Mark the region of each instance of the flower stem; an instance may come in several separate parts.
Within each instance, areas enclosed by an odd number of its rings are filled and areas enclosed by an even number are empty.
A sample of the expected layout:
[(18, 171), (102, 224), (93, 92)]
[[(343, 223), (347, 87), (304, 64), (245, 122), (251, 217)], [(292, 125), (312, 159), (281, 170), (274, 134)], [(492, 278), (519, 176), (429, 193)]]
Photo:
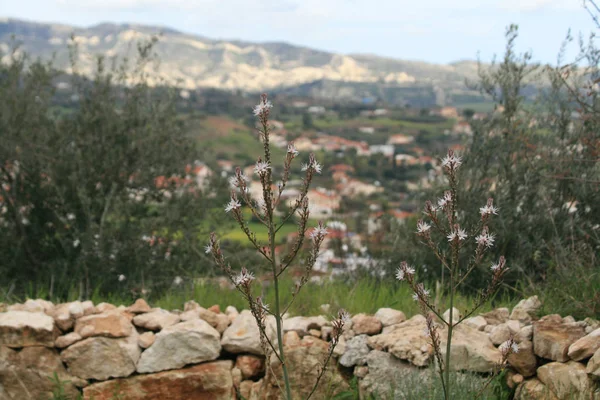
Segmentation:
[(292, 400), (291, 391), (291, 387), (286, 362), (285, 364), (285, 359), (283, 347), (283, 335), (282, 316), (280, 312), (280, 302), (279, 287), (277, 266), (277, 262), (275, 256), (275, 237), (274, 239), (275, 232), (273, 220), (271, 219), (269, 228), (270, 234), (270, 244), (272, 267), (272, 271), (274, 280), (275, 300), (275, 306), (274, 315), (275, 313), (277, 336), (278, 340), (279, 356), (282, 366), (286, 396), (286, 400)]

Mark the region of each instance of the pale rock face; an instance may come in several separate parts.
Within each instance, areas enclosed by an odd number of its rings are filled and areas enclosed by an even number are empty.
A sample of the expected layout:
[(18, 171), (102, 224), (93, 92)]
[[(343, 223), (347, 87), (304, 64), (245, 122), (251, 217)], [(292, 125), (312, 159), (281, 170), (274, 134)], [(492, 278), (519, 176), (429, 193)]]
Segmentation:
[[(243, 353), (249, 353), (258, 355), (262, 355), (263, 351), (260, 342), (259, 329), (255, 319), (249, 310), (243, 310), (240, 314), (222, 334), (221, 344), (226, 351), (236, 354)], [(267, 333), (270, 339), (274, 341), (276, 337), (275, 324), (274, 318), (267, 318)]]
[(367, 344), (368, 339), (368, 335), (359, 335), (354, 337), (346, 342), (345, 351), (339, 361), (340, 364), (346, 367), (352, 367), (358, 365), (366, 365), (366, 358), (370, 350)]
[(508, 340), (511, 336), (511, 332), (509, 328), (506, 323), (504, 323), (495, 326), (489, 335), (490, 339), (494, 345), (499, 345), (504, 342)]
[(151, 309), (147, 302), (143, 299), (139, 298), (129, 307), (127, 309), (130, 313), (137, 314), (146, 313), (151, 311)]
[(375, 314), (375, 317), (381, 322), (383, 327), (394, 325), (406, 321), (406, 315), (401, 311), (390, 308), (379, 308)]
[(308, 334), (311, 329), (320, 329), (324, 326), (328, 325), (329, 321), (323, 316), (307, 317), (298, 316), (289, 318), (283, 320), (283, 328), (284, 332), (291, 331), (295, 331), (301, 336)]
[[(492, 343), (488, 335), (468, 326), (460, 324), (453, 331), (453, 336), (451, 346), (452, 368), (456, 370), (460, 370), (483, 373), (490, 372), (494, 369), (501, 360), (502, 356), (500, 352)], [(445, 357), (446, 347), (446, 333), (445, 329), (440, 329), (441, 352)]]
[(64, 350), (61, 354), (61, 358), (67, 365), (72, 374), (83, 379), (106, 380), (110, 378), (126, 377), (133, 373), (136, 369), (136, 365), (140, 355), (141, 351), (137, 343), (138, 339), (137, 332), (128, 337), (124, 338), (91, 337), (76, 343)]
[(28, 299), (22, 304), (13, 304), (7, 307), (7, 311), (19, 311), (36, 312), (40, 313), (41, 312), (46, 312), (50, 310), (54, 307), (53, 303), (42, 299), (38, 299), (34, 300), (32, 299)]
[(352, 319), (352, 330), (358, 335), (362, 334), (373, 335), (380, 333), (382, 329), (382, 322), (378, 318), (361, 313), (356, 315)]
[(155, 340), (151, 347), (143, 352), (137, 366), (137, 372), (142, 373), (148, 373), (180, 368), (186, 365), (214, 360), (220, 355), (221, 347), (219, 340), (220, 336), (218, 332), (203, 320), (199, 319), (180, 323), (165, 328), (155, 335)]
[(55, 319), (54, 320), (56, 325), (61, 331), (66, 332), (72, 329), (75, 321), (75, 316), (71, 315), (70, 308), (70, 303), (65, 303), (56, 305), (45, 313)]
[[(402, 323), (386, 327), (384, 333), (369, 337), (368, 342), (369, 347), (375, 350), (387, 351), (399, 359), (406, 360), (417, 366), (425, 366), (429, 364), (432, 354), (432, 350), (424, 334), (424, 330), (426, 326), (425, 319), (422, 315), (417, 315)], [(486, 334), (486, 339), (489, 340)]]
[(551, 390), (538, 379), (536, 378), (525, 381), (517, 387), (514, 399), (517, 400), (558, 400), (558, 399)]
[(511, 353), (508, 357), (508, 363), (520, 374), (526, 377), (534, 376), (536, 372), (537, 363), (537, 359), (533, 351), (533, 346), (532, 342), (528, 341), (523, 341), (518, 345), (519, 349), (518, 353)]
[(515, 336), (514, 338), (517, 343), (520, 343), (524, 341), (532, 341), (533, 335), (533, 326), (531, 325), (527, 325), (529, 326), (524, 326)]
[[(457, 323), (455, 322), (458, 321), (460, 317), (460, 311), (456, 308), (453, 307), (452, 311), (453, 319), (453, 325)], [(450, 308), (443, 313), (442, 318), (447, 324), (450, 318)]]
[(600, 378), (600, 349), (598, 349), (590, 359), (588, 362), (586, 369), (586, 372), (591, 375), (595, 377), (596, 377), (596, 379)]
[(521, 300), (513, 309), (509, 319), (514, 320), (518, 320), (524, 323), (530, 323), (536, 312), (540, 309), (542, 305), (537, 296), (533, 296), (529, 298)]
[(20, 347), (39, 346), (53, 347), (56, 336), (57, 336), (53, 318), (41, 312), (9, 311), (4, 313), (0, 313), (0, 345), (16, 348)]
[(584, 328), (576, 323), (563, 323), (562, 318), (555, 314), (546, 316), (533, 324), (533, 339), (534, 351), (537, 356), (554, 361), (565, 362), (569, 359), (568, 352), (569, 346), (585, 335)]
[(152, 332), (148, 331), (143, 333), (139, 335), (138, 340), (138, 344), (142, 349), (146, 349), (148, 348), (154, 343), (155, 339), (155, 334)]
[(565, 363), (553, 362), (541, 366), (537, 371), (537, 378), (543, 383), (560, 399), (586, 400), (592, 398), (592, 394), (596, 388), (596, 384), (588, 376), (584, 365), (574, 361), (569, 361)]
[(95, 314), (98, 312), (92, 301), (88, 300), (81, 303), (84, 312), (84, 316)]
[(390, 398), (394, 389), (393, 382), (401, 382), (403, 376), (414, 370), (409, 364), (398, 359), (389, 353), (377, 350), (372, 350), (366, 358), (367, 367), (356, 367), (359, 368), (367, 368), (364, 378), (359, 381), (360, 389), (361, 393), (377, 395), (377, 398)]
[(102, 302), (104, 303), (100, 303), (96, 306), (96, 310), (100, 313), (102, 313), (108, 311), (115, 310), (117, 307), (111, 304)]
[(81, 340), (82, 340), (82, 336), (79, 334), (75, 332), (71, 332), (67, 334), (59, 337), (58, 337), (55, 342), (55, 347), (59, 348), (60, 349), (65, 348)]
[(76, 319), (81, 317), (85, 315), (85, 309), (83, 305), (80, 301), (73, 301), (75, 302), (68, 303), (68, 309), (70, 313), (71, 316)]
[(509, 312), (508, 308), (498, 308), (483, 314), (482, 315), (489, 325), (496, 325), (507, 322), (509, 319), (510, 312)]
[(180, 317), (177, 315), (165, 310), (161, 309), (155, 309), (150, 312), (137, 315), (133, 318), (133, 324), (139, 327), (154, 331), (158, 331), (175, 324), (180, 321)]
[(472, 317), (465, 319), (463, 323), (472, 327), (480, 331), (483, 331), (487, 325), (488, 324), (486, 320), (483, 316), (475, 316), (477, 317)]
[[(284, 339), (284, 351), (289, 370), (291, 382), (316, 382), (316, 378), (319, 372), (319, 368), (329, 350), (329, 344), (317, 338), (307, 335), (300, 339), (296, 332), (290, 330)], [(328, 399), (348, 389), (346, 381), (338, 371), (335, 360), (332, 358), (322, 379), (314, 395), (314, 399)], [(276, 357), (272, 357), (270, 361), (274, 376), (269, 376), (269, 380), (261, 392), (267, 398), (278, 398), (273, 396), (280, 393), (274, 378), (276, 377), (280, 383), (283, 377), (282, 368)], [(292, 397), (296, 399), (306, 398), (313, 385), (293, 385), (292, 392)]]
[(265, 358), (253, 355), (241, 355), (237, 357), (235, 365), (240, 371), (242, 379), (249, 379), (254, 378), (264, 373), (265, 369)]
[(55, 385), (47, 378), (56, 373), (59, 379), (64, 382), (65, 394), (70, 398), (75, 398), (79, 394), (75, 386), (83, 386), (88, 383), (71, 375), (66, 371), (57, 350), (41, 346), (26, 347), (18, 351), (0, 345), (0, 398), (4, 400), (29, 400), (48, 399), (52, 398), (52, 392)]
[(134, 329), (129, 319), (120, 312), (115, 310), (104, 313), (91, 315), (82, 317), (76, 320), (75, 328), (75, 332), (79, 334), (84, 338), (95, 336), (103, 336), (115, 338), (129, 336)]
[(580, 361), (590, 357), (600, 348), (600, 327), (575, 342), (570, 346), (568, 352), (568, 356), (572, 359), (576, 361)]
[(122, 379), (118, 379), (92, 384), (84, 389), (84, 398), (98, 400), (114, 400), (116, 393), (121, 399), (134, 400), (153, 400), (180, 399), (199, 400), (203, 399), (218, 400), (228, 400), (235, 398), (231, 370), (233, 361), (227, 360), (204, 363), (187, 368), (150, 374), (144, 374)]

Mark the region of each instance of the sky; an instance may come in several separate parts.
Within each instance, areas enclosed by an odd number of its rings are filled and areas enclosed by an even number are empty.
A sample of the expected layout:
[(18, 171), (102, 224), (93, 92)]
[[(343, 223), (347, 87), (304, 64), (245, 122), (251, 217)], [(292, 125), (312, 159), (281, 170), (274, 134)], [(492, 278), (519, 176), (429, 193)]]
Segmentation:
[(445, 63), (480, 57), (484, 61), (490, 61), (495, 54), (502, 54), (505, 45), (504, 32), (510, 23), (519, 24), (520, 34), (517, 47), (518, 51), (533, 51), (533, 60), (555, 64), (557, 55), (569, 29), (576, 34), (588, 35), (597, 29), (580, 0), (293, 0), (0, 0), (0, 17), (10, 17), (42, 22), (62, 23), (84, 27), (103, 22), (134, 23), (166, 27), (215, 39), (235, 39), (260, 42), (284, 42), (343, 54), (364, 53), (403, 59)]

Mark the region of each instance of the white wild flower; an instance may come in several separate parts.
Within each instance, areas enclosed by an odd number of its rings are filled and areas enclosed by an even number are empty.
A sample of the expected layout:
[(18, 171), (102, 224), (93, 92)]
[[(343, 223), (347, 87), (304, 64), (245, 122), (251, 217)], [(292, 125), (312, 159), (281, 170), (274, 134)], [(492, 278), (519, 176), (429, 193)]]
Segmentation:
[(310, 237), (314, 240), (325, 237), (328, 233), (328, 230), (320, 223), (317, 227), (313, 228), (312, 233), (311, 231)]
[(442, 160), (442, 166), (448, 169), (453, 170), (457, 169), (462, 163), (462, 158), (457, 155), (456, 155), (451, 151), (449, 151), (448, 155), (445, 156)]
[(241, 204), (237, 199), (233, 199), (233, 197), (227, 205), (226, 204), (225, 211), (228, 212), (241, 208)]
[(183, 279), (179, 276), (176, 276), (173, 281), (173, 284), (176, 286), (178, 286), (182, 284), (183, 283)]
[(262, 176), (267, 173), (270, 168), (271, 168), (268, 162), (260, 161), (259, 161), (255, 164), (254, 171), (254, 172), (260, 176)]
[(455, 240), (456, 239), (458, 239), (458, 241), (462, 241), (466, 239), (468, 235), (467, 234), (465, 230), (461, 228), (457, 228), (459, 229), (453, 229), (447, 236), (448, 241), (451, 242)]
[(495, 239), (495, 236), (486, 232), (483, 232), (475, 238), (476, 241), (478, 245), (484, 246), (490, 248), (492, 247)]
[(242, 286), (247, 285), (252, 282), (255, 278), (253, 273), (249, 271), (245, 268), (242, 268), (241, 272), (236, 276), (235, 276), (233, 280), (235, 285), (238, 286)]
[(422, 234), (423, 234), (429, 231), (431, 227), (431, 225), (421, 220), (419, 220), (417, 224), (417, 233)]
[(67, 217), (67, 220), (72, 221), (76, 219), (76, 217), (74, 213), (68, 213), (66, 217)]
[(292, 143), (289, 143), (287, 149), (287, 153), (292, 155), (292, 157), (294, 157), (298, 156), (299, 153), (295, 147), (296, 146)]
[(212, 251), (212, 246), (210, 243), (208, 244), (204, 247), (205, 254), (210, 254)]
[(122, 274), (118, 276), (118, 281), (121, 282), (126, 280), (126, 276)]
[(444, 194), (444, 196), (438, 200), (438, 204), (439, 208), (443, 208), (452, 202), (452, 195), (450, 191), (446, 191)]
[(73, 242), (73, 247), (76, 248), (80, 245), (80, 241), (79, 239), (75, 239)]
[(273, 107), (272, 103), (265, 98), (265, 99), (261, 100), (261, 102), (253, 108), (253, 114), (256, 116), (260, 116), (271, 108)]
[(479, 209), (482, 218), (494, 214), (492, 215), (497, 215), (499, 209), (493, 205), (493, 199), (489, 198), (491, 199), (488, 199), (487, 204)]

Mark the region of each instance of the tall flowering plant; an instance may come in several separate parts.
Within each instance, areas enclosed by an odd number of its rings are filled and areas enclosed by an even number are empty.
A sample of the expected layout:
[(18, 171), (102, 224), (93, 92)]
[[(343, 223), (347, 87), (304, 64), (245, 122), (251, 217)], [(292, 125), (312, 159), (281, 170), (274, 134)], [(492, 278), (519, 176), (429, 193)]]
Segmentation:
[[(486, 251), (493, 247), (496, 236), (490, 232), (489, 223), (499, 210), (494, 204), (492, 198), (488, 199), (486, 204), (479, 209), (480, 217), (475, 225), (469, 228), (461, 226), (458, 216), (458, 171), (462, 163), (461, 158), (451, 150), (442, 160), (442, 168), (449, 181), (449, 188), (435, 204), (430, 201), (425, 202), (424, 212), (425, 218), (417, 222), (417, 234), (423, 244), (430, 248), (449, 277), (444, 288), (449, 304), (449, 315), (444, 318), (432, 299), (430, 292), (416, 277), (414, 268), (404, 261), (400, 265), (396, 272), (396, 279), (407, 282), (414, 293), (412, 298), (419, 303), (420, 308), (426, 319), (426, 328), (424, 333), (428, 338), (433, 349), (446, 400), (450, 398), (451, 348), (453, 329), (480, 308), (497, 290), (507, 269), (504, 256), (490, 266), (491, 278), (486, 288), (479, 293), (472, 309), (466, 311), (464, 315), (454, 315), (454, 301), (457, 291), (473, 270), (481, 265)], [(509, 354), (519, 350), (512, 339), (501, 347), (502, 359), (500, 364), (505, 365)], [(443, 354), (439, 328), (434, 319), (436, 316), (446, 328), (446, 348)], [(474, 248), (474, 252), (465, 266), (460, 262), (461, 255)], [(436, 238), (440, 245), (435, 242)]]
[[(307, 283), (323, 242), (328, 232), (321, 221), (309, 234), (312, 245), (305, 261), (300, 279), (292, 290), (291, 300), (286, 304), (282, 304), (280, 293), (280, 279), (297, 257), (305, 241), (309, 216), (309, 201), (307, 194), (314, 174), (321, 173), (322, 167), (311, 153), (307, 163), (302, 165), (304, 176), (300, 194), (278, 221), (275, 215), (290, 176), (292, 162), (299, 154), (292, 142), (288, 145), (279, 182), (274, 186), (274, 174), (270, 149), (270, 136), (271, 128), (269, 122), (270, 111), (273, 105), (264, 93), (259, 103), (252, 111), (259, 121), (259, 132), (264, 151), (263, 157), (259, 157), (253, 170), (262, 185), (262, 197), (254, 200), (250, 195), (249, 187), (250, 179), (238, 167), (230, 182), (232, 188), (230, 201), (225, 207), (225, 211), (231, 214), (256, 250), (266, 260), (274, 289), (275, 296), (273, 309), (264, 302), (262, 297), (254, 295), (253, 288), (256, 274), (244, 267), (238, 272), (234, 271), (226, 261), (215, 234), (211, 234), (209, 242), (205, 249), (207, 254), (211, 253), (217, 265), (223, 270), (235, 287), (246, 300), (259, 328), (261, 344), (269, 366), (269, 359), (274, 355), (281, 365), (283, 373), (283, 386), (276, 382), (286, 399), (290, 400), (292, 396), (291, 385), (283, 347), (283, 317), (295, 300), (302, 287)], [(349, 317), (345, 311), (341, 310), (332, 324), (333, 331), (328, 353), (320, 366), (318, 377), (308, 398), (313, 395), (324, 373)], [(297, 238), (289, 253), (279, 259), (276, 254), (276, 236), (279, 230), (295, 216), (297, 225)], [(246, 221), (242, 209), (243, 205), (247, 207), (258, 221), (268, 229), (268, 243), (261, 243)], [(276, 339), (269, 334), (269, 319), (274, 321), (276, 328)], [(268, 373), (274, 374), (269, 368)]]

